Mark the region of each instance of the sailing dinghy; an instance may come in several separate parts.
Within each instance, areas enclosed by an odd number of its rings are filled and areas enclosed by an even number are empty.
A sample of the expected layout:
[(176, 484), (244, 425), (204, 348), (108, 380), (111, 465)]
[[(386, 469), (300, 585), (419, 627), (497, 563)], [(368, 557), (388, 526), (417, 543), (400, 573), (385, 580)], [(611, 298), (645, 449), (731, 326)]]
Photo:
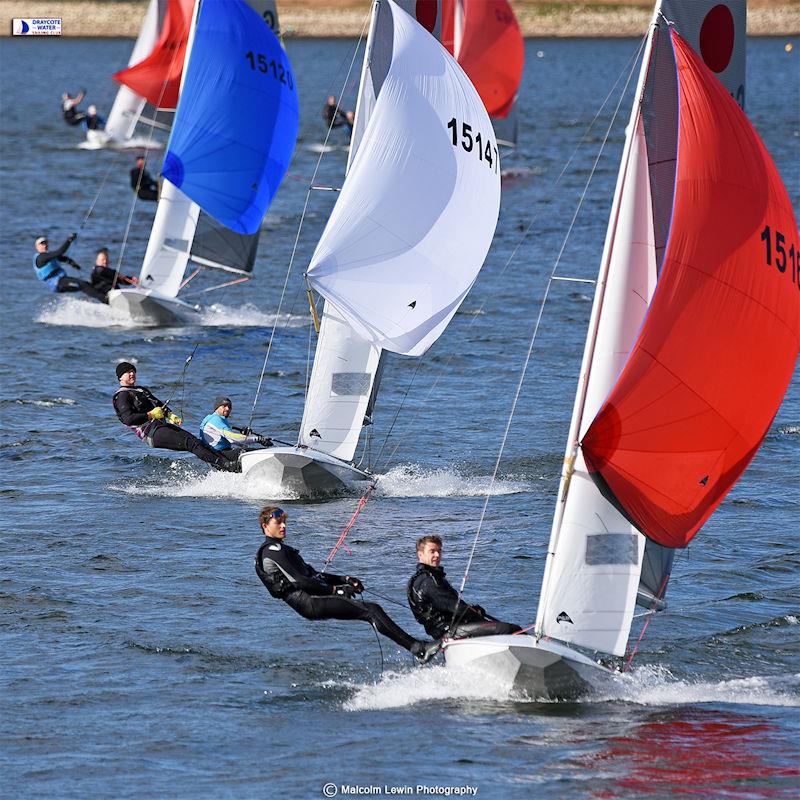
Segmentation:
[(140, 121), (156, 127), (168, 127), (154, 119), (144, 119), (142, 115), (149, 102), (154, 116), (159, 112), (174, 113), (184, 61), (185, 51), (193, 14), (193, 0), (150, 0), (141, 28), (126, 68), (113, 75), (114, 80), (121, 84), (103, 129), (87, 130), (85, 142), (80, 145), (83, 149), (97, 149), (105, 147), (116, 149), (152, 149), (161, 147), (162, 143), (153, 139), (151, 134), (135, 136), (135, 130)]
[(242, 473), (257, 475), (300, 494), (326, 492), (369, 477), (352, 463), (363, 424), (370, 423), (386, 351), (420, 357), (443, 332), (475, 280), (491, 244), (499, 213), (500, 177), (497, 146), (487, 112), (468, 77), (437, 40), (392, 0), (374, 2), (363, 66), (346, 180), (306, 272), (308, 282), (326, 301), (297, 445), (246, 452), (241, 455)]
[[(162, 170), (164, 182), (137, 287), (116, 288), (108, 293), (108, 305), (142, 325), (177, 325), (200, 322), (202, 308), (178, 297), (179, 292), (204, 269), (213, 269), (235, 274), (236, 278), (203, 291), (210, 291), (248, 279), (253, 269), (261, 221), (285, 173), (295, 147), (299, 123), (298, 95), (290, 62), (269, 23), (278, 24), (274, 0), (204, 0), (196, 11), (196, 21), (189, 39), (177, 111)], [(196, 269), (185, 279), (184, 275), (190, 262)]]
[(786, 189), (765, 147), (735, 99), (744, 100), (744, 0), (664, 0), (656, 6), (623, 155), (597, 286), (547, 555), (534, 634), (449, 641), (444, 648), (447, 665), (477, 664), (533, 695), (566, 699), (583, 693), (605, 673), (597, 657), (625, 655), (636, 604), (651, 614), (662, 610), (675, 548), (685, 547), (716, 508), (753, 458), (779, 407), (794, 370), (800, 342), (800, 272), (797, 225)]

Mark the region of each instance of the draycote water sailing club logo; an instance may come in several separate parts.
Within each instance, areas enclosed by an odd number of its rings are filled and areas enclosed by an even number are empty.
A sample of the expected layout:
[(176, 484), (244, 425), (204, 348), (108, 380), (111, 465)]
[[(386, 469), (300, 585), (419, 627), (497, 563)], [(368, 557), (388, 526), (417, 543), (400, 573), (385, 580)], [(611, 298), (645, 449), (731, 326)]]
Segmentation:
[(12, 32), (13, 36), (31, 35), (35, 36), (40, 35), (61, 35), (62, 18), (14, 18), (12, 21)]

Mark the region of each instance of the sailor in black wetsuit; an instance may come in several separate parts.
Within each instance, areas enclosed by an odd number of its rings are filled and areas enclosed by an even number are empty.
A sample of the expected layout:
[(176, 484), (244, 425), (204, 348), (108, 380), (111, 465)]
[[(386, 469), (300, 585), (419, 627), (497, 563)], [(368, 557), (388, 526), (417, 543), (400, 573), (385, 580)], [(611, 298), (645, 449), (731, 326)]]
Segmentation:
[(422, 663), (429, 661), (439, 650), (439, 643), (416, 640), (400, 628), (378, 604), (354, 599), (354, 595), (363, 592), (363, 585), (357, 578), (318, 572), (304, 561), (297, 550), (284, 543), (286, 532), (286, 513), (278, 507), (268, 506), (262, 509), (259, 520), (266, 539), (257, 552), (255, 564), (256, 573), (272, 596), (282, 600), (302, 616), (309, 620), (329, 619), (368, 621), (377, 632), (391, 639), (397, 644), (410, 652)]
[(136, 386), (136, 366), (127, 362), (120, 362), (116, 368), (116, 374), (121, 384), (113, 396), (112, 400), (118, 419), (151, 447), (180, 451), (187, 451), (219, 470), (239, 473), (240, 468), (237, 462), (231, 462), (188, 432), (179, 427), (182, 420), (176, 415), (146, 387)]
[(109, 252), (107, 248), (102, 248), (97, 251), (95, 263), (91, 276), (91, 284), (99, 291), (106, 293), (112, 289), (121, 286), (125, 286), (136, 285), (138, 281), (135, 277), (131, 277), (123, 275), (109, 266)]
[(86, 114), (79, 109), (78, 106), (85, 96), (85, 90), (81, 89), (76, 97), (71, 97), (67, 91), (63, 93), (61, 99), (61, 109), (65, 122), (70, 125), (78, 125), (85, 119)]
[(36, 253), (33, 257), (33, 267), (37, 278), (46, 284), (51, 291), (57, 293), (67, 293), (81, 291), (90, 297), (101, 302), (106, 302), (106, 293), (95, 288), (89, 283), (67, 275), (61, 264), (65, 263), (77, 269), (81, 268), (65, 252), (77, 237), (77, 233), (72, 233), (57, 250), (48, 251), (49, 244), (47, 236), (36, 237), (35, 244)]
[(136, 166), (130, 170), (130, 179), (131, 187), (137, 195), (139, 199), (147, 201), (158, 201), (158, 183), (145, 168), (145, 157), (140, 155), (136, 159)]
[(417, 542), (418, 567), (407, 586), (408, 602), (415, 617), (430, 636), (437, 639), (442, 637), (457, 638), (512, 634), (521, 631), (520, 627), (514, 624), (500, 621), (491, 616), (480, 606), (470, 605), (459, 599), (458, 593), (445, 577), (444, 569), (440, 566), (442, 543), (438, 536), (422, 536)]

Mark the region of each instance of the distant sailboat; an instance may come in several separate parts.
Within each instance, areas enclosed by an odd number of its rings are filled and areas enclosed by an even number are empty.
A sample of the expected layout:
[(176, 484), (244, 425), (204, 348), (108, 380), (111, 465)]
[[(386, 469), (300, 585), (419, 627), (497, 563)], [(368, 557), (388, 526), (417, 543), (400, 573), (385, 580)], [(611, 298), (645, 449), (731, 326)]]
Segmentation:
[(800, 271), (797, 227), (789, 197), (768, 152), (734, 98), (744, 101), (745, 0), (664, 0), (657, 5), (646, 48), (607, 233), (555, 511), (534, 636), (491, 637), (446, 642), (447, 665), (476, 664), (539, 696), (570, 697), (583, 692), (601, 673), (595, 654), (624, 655), (637, 603), (651, 613), (662, 611), (675, 548), (687, 545), (746, 468), (769, 429), (791, 379), (800, 343)]
[[(239, 276), (221, 286), (248, 279), (254, 265), (260, 225), (268, 207), (281, 182), (295, 148), (299, 121), (297, 89), (290, 63), (269, 23), (278, 24), (274, 0), (206, 0), (199, 8), (186, 53), (187, 60), (177, 111), (163, 166), (164, 183), (137, 287), (114, 288), (108, 295), (109, 305), (142, 324), (167, 325), (199, 321), (201, 308), (177, 297), (180, 291), (203, 269), (218, 269)], [(187, 279), (183, 277), (190, 262), (197, 268)]]
[(443, 47), (392, 0), (377, 0), (374, 7), (364, 61), (346, 180), (307, 270), (308, 283), (326, 300), (297, 446), (245, 452), (241, 459), (243, 473), (261, 475), (291, 490), (309, 493), (333, 489), (368, 476), (352, 464), (363, 424), (369, 424), (379, 385), (382, 361), (386, 351), (415, 356), (423, 354), (442, 333), (472, 285), (491, 245), (499, 213), (500, 175), (497, 147), (488, 115), (470, 80)]
[(516, 145), (518, 136), (518, 122), (515, 108), (517, 95), (524, 68), (524, 43), (517, 19), (508, 0), (442, 0), (442, 43), (455, 58), (470, 78), (484, 103), (493, 123), (498, 143), (510, 147)]
[[(88, 130), (83, 147), (93, 149), (108, 147), (119, 149), (131, 148), (160, 147), (161, 143), (149, 135), (133, 136), (148, 102), (154, 111), (175, 111), (185, 55), (185, 50), (193, 14), (193, 0), (150, 0), (142, 25), (127, 67), (112, 77), (121, 84), (103, 130)], [(154, 118), (147, 123), (161, 127)]]

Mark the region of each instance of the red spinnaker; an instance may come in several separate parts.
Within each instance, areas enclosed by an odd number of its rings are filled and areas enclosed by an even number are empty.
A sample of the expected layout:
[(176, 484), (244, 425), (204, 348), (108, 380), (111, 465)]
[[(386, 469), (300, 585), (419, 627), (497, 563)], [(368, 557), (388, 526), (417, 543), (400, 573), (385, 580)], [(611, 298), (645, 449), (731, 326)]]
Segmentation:
[(646, 536), (667, 547), (684, 547), (719, 504), (750, 462), (767, 432), (791, 380), (800, 347), (800, 289), (798, 231), (789, 197), (769, 154), (744, 113), (685, 41), (672, 31), (679, 80), (680, 114), (677, 177), (673, 215), (661, 276), (642, 330), (618, 381), (581, 442), (585, 459), (600, 487)]
[[(521, 81), (524, 63), (524, 43), (517, 20), (507, 0), (463, 0), (464, 13), (462, 38), (458, 58), (459, 63), (475, 86), (490, 116), (504, 118), (510, 112)], [(454, 54), (454, 9), (456, 0), (443, 0), (442, 43), (450, 52)]]
[(194, 7), (194, 0), (169, 0), (161, 34), (152, 52), (142, 61), (114, 74), (113, 78), (144, 98), (155, 107), (176, 109), (187, 41)]

